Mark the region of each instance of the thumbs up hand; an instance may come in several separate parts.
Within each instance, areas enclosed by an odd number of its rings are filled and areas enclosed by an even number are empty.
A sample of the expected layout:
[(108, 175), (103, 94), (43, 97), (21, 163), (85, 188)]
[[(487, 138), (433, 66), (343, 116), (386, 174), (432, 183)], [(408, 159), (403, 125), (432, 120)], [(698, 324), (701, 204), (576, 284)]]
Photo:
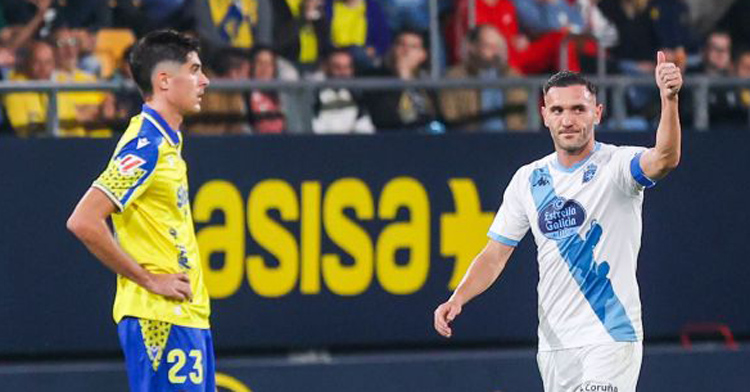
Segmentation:
[(677, 96), (682, 86), (683, 82), (681, 72), (678, 66), (671, 62), (666, 62), (666, 55), (661, 51), (657, 51), (657, 65), (655, 69), (655, 77), (657, 85), (660, 91), (661, 96), (668, 99), (675, 99)]

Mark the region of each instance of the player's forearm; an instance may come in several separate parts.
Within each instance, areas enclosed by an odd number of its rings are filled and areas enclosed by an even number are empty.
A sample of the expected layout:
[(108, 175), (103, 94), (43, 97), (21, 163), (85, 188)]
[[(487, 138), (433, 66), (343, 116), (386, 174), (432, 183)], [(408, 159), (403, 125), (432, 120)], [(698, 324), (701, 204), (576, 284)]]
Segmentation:
[(93, 255), (97, 257), (101, 262), (111, 270), (119, 275), (123, 276), (144, 287), (148, 288), (151, 280), (151, 274), (142, 267), (127, 254), (122, 249), (117, 243), (111, 233), (105, 221), (86, 221), (72, 217), (68, 222), (68, 229), (75, 234)]
[(449, 300), (455, 301), (462, 306), (489, 288), (499, 276), (507, 263), (508, 257), (502, 257), (496, 258), (484, 251), (477, 256), (468, 269), (464, 277)]
[(644, 173), (650, 178), (656, 180), (660, 179), (664, 177), (678, 166), (680, 160), (681, 150), (681, 127), (679, 119), (678, 98), (676, 96), (671, 98), (665, 97), (661, 98), (662, 104), (662, 108), (660, 120), (656, 135), (656, 141), (655, 146), (646, 152), (642, 158), (642, 166)]
[(679, 118), (678, 97), (675, 96), (671, 98), (662, 97), (662, 109), (660, 121), (656, 136), (656, 140), (655, 149), (662, 164), (668, 168), (673, 169), (679, 164), (681, 149), (681, 126)]

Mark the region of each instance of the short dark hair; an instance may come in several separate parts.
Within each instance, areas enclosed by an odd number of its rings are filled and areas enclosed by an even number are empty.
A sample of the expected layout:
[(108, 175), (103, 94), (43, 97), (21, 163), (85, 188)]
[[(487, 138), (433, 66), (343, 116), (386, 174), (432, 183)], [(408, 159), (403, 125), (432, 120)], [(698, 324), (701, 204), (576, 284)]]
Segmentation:
[(213, 57), (211, 67), (216, 74), (220, 76), (226, 76), (229, 72), (242, 66), (244, 62), (249, 62), (249, 51), (242, 48), (230, 47), (224, 47), (219, 49)]
[(354, 47), (352, 46), (346, 46), (344, 47), (336, 47), (329, 49), (328, 50), (324, 52), (324, 58), (327, 62), (329, 60), (336, 55), (343, 54), (353, 58), (353, 56), (352, 51)]
[(184, 65), (190, 52), (199, 52), (199, 44), (197, 39), (177, 32), (172, 30), (158, 30), (149, 33), (138, 41), (130, 54), (128, 61), (136, 84), (139, 88), (144, 98), (153, 94), (153, 87), (151, 83), (151, 77), (154, 70), (159, 63), (166, 61), (173, 61)]
[(580, 74), (572, 71), (560, 71), (549, 78), (542, 88), (545, 96), (552, 87), (565, 87), (581, 85), (586, 87), (592, 95), (596, 95), (598, 90), (597, 86)]
[(469, 30), (466, 36), (467, 41), (471, 44), (477, 44), (481, 35), (482, 31), (487, 30), (491, 30), (499, 33), (497, 29), (494, 25), (488, 24), (480, 24)]
[(422, 45), (425, 50), (429, 50), (429, 44), (430, 44), (429, 40), (428, 35), (425, 31), (408, 26), (397, 31), (394, 37), (392, 42), (395, 43), (403, 36), (408, 35), (413, 35), (419, 37), (422, 43)]

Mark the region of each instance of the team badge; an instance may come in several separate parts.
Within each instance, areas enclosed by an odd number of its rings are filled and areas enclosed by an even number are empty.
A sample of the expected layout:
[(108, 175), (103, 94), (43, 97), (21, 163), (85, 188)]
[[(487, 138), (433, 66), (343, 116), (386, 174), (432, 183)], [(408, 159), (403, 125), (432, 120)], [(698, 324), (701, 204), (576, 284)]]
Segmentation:
[(585, 170), (583, 176), (583, 181), (582, 181), (584, 184), (588, 182), (592, 179), (593, 179), (597, 171), (598, 167), (594, 164), (593, 163), (589, 165), (588, 165)]

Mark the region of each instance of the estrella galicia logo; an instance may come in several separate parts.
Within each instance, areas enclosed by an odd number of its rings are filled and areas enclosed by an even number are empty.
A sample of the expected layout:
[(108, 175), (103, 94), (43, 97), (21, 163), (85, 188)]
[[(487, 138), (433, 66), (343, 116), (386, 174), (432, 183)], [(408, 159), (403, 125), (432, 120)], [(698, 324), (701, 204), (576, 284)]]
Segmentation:
[(586, 168), (583, 174), (583, 181), (581, 182), (585, 183), (589, 182), (594, 177), (596, 173), (598, 168), (595, 164), (591, 163)]
[(539, 228), (546, 237), (555, 240), (561, 240), (576, 234), (586, 219), (586, 212), (582, 205), (574, 200), (568, 200), (561, 197), (557, 197), (550, 202), (539, 212), (538, 219)]
[(618, 392), (618, 388), (611, 383), (594, 381), (585, 381), (576, 388), (573, 392)]

